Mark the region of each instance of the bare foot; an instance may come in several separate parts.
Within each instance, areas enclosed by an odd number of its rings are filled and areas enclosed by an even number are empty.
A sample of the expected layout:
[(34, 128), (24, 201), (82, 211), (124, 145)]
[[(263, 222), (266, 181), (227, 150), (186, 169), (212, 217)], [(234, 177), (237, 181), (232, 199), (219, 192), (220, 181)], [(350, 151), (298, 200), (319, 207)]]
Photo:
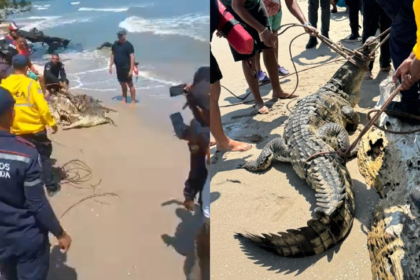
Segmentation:
[(242, 152), (250, 150), (252, 147), (250, 144), (242, 142), (236, 141), (229, 139), (230, 141), (225, 145), (217, 145), (217, 150), (220, 151), (225, 151)]
[(276, 94), (273, 92), (272, 98), (275, 99), (277, 98), (282, 99), (290, 99), (299, 97), (299, 96), (294, 94), (290, 95), (289, 93), (281, 92), (277, 94)]
[(123, 98), (122, 101), (123, 104), (126, 104), (127, 103), (126, 99)]
[(365, 78), (363, 79), (368, 80), (372, 80), (373, 78), (372, 72), (370, 71), (369, 71), (365, 74)]
[(131, 102), (130, 107), (135, 107), (135, 102)]
[(263, 104), (258, 104), (254, 105), (254, 108), (256, 108), (259, 114), (267, 114), (269, 113), (269, 109), (262, 103)]

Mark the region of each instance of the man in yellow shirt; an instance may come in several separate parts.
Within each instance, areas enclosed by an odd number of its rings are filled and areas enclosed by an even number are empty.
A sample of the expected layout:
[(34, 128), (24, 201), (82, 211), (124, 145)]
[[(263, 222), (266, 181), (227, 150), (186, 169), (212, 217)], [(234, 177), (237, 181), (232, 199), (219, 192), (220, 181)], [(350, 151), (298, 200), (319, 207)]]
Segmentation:
[(395, 83), (400, 76), (401, 78), (401, 82), (402, 90), (407, 90), (411, 88), (416, 82), (420, 80), (420, 0), (414, 0), (413, 6), (417, 28), (417, 40), (416, 44), (413, 49), (413, 51), (407, 59), (399, 66), (394, 75), (394, 81)]
[(53, 134), (57, 132), (58, 128), (55, 121), (52, 116), (39, 84), (32, 79), (26, 76), (29, 62), (27, 57), (23, 55), (16, 55), (12, 58), (13, 74), (1, 81), (1, 86), (8, 90), (12, 95), (15, 100), (15, 110), (16, 114), (12, 128), (12, 133), (25, 139), (35, 145), (37, 150), (40, 155), (44, 182), (49, 196), (54, 195), (58, 190), (58, 185), (55, 181), (52, 171), (52, 166), (50, 158), (52, 153), (52, 146), (51, 142), (48, 138), (46, 128), (50, 126)]

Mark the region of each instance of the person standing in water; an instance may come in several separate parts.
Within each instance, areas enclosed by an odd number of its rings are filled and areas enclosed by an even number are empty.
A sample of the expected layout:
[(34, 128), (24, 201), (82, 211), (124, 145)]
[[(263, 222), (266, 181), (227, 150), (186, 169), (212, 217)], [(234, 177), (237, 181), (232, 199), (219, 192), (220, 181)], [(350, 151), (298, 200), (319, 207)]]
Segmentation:
[(135, 65), (134, 47), (126, 38), (127, 34), (125, 30), (122, 30), (117, 33), (118, 37), (118, 40), (114, 42), (111, 51), (110, 63), (109, 68), (109, 73), (112, 74), (112, 68), (113, 64), (115, 64), (118, 82), (120, 83), (122, 91), (123, 99), (123, 103), (126, 104), (127, 100), (127, 92), (130, 88), (131, 102), (131, 106), (134, 106), (136, 101), (135, 99), (136, 91), (132, 80), (133, 72)]

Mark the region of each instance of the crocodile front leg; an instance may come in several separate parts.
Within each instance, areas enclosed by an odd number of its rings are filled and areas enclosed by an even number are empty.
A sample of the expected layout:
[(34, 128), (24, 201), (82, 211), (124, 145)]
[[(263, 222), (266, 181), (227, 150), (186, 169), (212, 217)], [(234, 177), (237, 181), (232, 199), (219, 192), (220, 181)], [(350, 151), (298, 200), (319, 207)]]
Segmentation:
[(249, 171), (261, 171), (265, 170), (270, 166), (273, 159), (278, 161), (287, 162), (291, 162), (289, 149), (287, 146), (284, 139), (282, 137), (278, 137), (268, 142), (257, 159), (246, 163), (243, 168)]
[[(345, 151), (350, 146), (350, 142), (349, 138), (348, 133), (343, 127), (335, 123), (329, 123), (319, 128), (318, 134), (322, 140), (330, 146), (335, 150), (340, 150)], [(350, 156), (352, 157), (356, 155), (358, 150), (356, 145), (356, 148), (351, 151)]]
[(341, 109), (341, 111), (345, 120), (347, 123), (347, 128), (349, 132), (355, 132), (360, 122), (360, 117), (359, 115), (352, 107), (348, 106), (343, 106)]

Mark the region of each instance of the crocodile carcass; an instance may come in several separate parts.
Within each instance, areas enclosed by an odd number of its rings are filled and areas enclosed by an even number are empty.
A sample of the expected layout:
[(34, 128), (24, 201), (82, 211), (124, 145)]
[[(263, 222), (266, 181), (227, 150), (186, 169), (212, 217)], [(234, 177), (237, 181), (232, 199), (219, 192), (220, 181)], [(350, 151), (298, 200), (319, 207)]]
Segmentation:
[[(361, 140), (358, 156), (358, 162), (360, 173), (364, 176), (366, 183), (377, 190), (381, 198), (376, 206), (373, 223), (367, 237), (368, 248), (371, 261), (372, 279), (403, 280), (420, 279), (420, 245), (419, 241), (420, 235), (420, 212), (410, 195), (411, 190), (420, 186), (420, 152), (419, 133), (399, 135), (385, 132), (373, 127)], [(396, 119), (388, 116), (384, 113), (380, 117), (377, 122), (380, 127), (396, 131), (407, 131), (419, 129), (420, 126), (414, 126), (403, 123)], [(391, 82), (393, 78), (389, 77), (380, 84), (381, 97), (376, 107), (381, 107), (390, 94), (397, 86)]]
[[(315, 217), (308, 221), (306, 227), (273, 234), (262, 234), (263, 236), (251, 234), (239, 234), (261, 247), (278, 255), (289, 257), (302, 257), (317, 254), (325, 251), (334, 246), (344, 239), (352, 226), (355, 209), (353, 184), (344, 162), (334, 151), (347, 149), (349, 145), (349, 136), (346, 128), (354, 132), (359, 122), (359, 116), (353, 109), (360, 99), (360, 89), (366, 71), (347, 61), (334, 75), (330, 80), (315, 93), (304, 98), (295, 105), (285, 127), (284, 138), (279, 137), (272, 140), (266, 145), (257, 159), (246, 163), (243, 167), (250, 171), (258, 171), (267, 169), (273, 160), (291, 163), (298, 176), (305, 180), (316, 192), (317, 206), (315, 210)], [(366, 42), (362, 51), (366, 54), (370, 54), (378, 44), (372, 36)], [(352, 58), (362, 65), (367, 65), (369, 62), (356, 57)], [(331, 152), (313, 157), (311, 156), (322, 152)], [(354, 156), (357, 151), (352, 151)]]
[(72, 94), (69, 92), (60, 91), (49, 96), (49, 104), (50, 110), (57, 122), (63, 126), (62, 129), (66, 130), (74, 128), (91, 127), (107, 123), (114, 124), (113, 120), (107, 116), (108, 113), (117, 111), (102, 106), (99, 100), (93, 98), (85, 94)]

